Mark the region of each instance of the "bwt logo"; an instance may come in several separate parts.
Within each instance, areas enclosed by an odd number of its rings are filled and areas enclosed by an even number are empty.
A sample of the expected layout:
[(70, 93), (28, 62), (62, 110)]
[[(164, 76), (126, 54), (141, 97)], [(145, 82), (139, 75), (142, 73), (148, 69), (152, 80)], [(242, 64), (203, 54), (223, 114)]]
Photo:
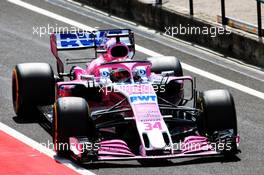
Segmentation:
[(135, 96), (130, 96), (130, 99), (131, 103), (141, 103), (152, 102), (156, 102), (157, 96), (155, 95), (137, 95)]

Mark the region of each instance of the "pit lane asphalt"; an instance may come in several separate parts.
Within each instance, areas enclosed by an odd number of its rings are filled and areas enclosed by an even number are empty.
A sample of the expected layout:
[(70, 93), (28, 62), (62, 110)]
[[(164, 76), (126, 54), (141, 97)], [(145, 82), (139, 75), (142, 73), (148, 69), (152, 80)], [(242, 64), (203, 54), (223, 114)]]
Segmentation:
[[(264, 161), (263, 154), (264, 142), (263, 138), (264, 132), (264, 101), (260, 99), (224, 85), (187, 71), (183, 71), (185, 75), (197, 76), (197, 86), (199, 90), (217, 89), (220, 88), (230, 90), (234, 97), (237, 111), (239, 132), (241, 137), (241, 141), (240, 148), (242, 152), (238, 155), (236, 159), (228, 160), (217, 158), (211, 158), (179, 159), (161, 163), (157, 163), (146, 166), (143, 166), (136, 161), (114, 162), (104, 162), (94, 163), (90, 165), (84, 165), (84, 167), (98, 174), (205, 174), (263, 174), (263, 169)], [(4, 123), (29, 137), (41, 143), (45, 143), (52, 142), (50, 134), (47, 132), (48, 128), (45, 121), (21, 121), (17, 119), (13, 111), (11, 97), (11, 72), (13, 67), (17, 64), (23, 62), (47, 62), (51, 64), (55, 71), (55, 61), (49, 49), (49, 36), (47, 35), (40, 37), (33, 35), (33, 27), (50, 25), (57, 26), (70, 26), (66, 24), (36, 13), (2, 0), (0, 3), (0, 82), (0, 121)], [(171, 41), (157, 35), (153, 35), (147, 34), (143, 31), (138, 30), (136, 33), (136, 43), (149, 49), (167, 55), (174, 55), (180, 58), (183, 62), (252, 88), (262, 92), (264, 91), (264, 77), (263, 72), (256, 71), (227, 62), (221, 58), (221, 56), (197, 49), (180, 41)], [(24, 1), (42, 8), (64, 16), (92, 27), (107, 28), (114, 28), (117, 23), (105, 17), (101, 17), (105, 20), (100, 22), (93, 19), (101, 16), (93, 15), (89, 17), (89, 13), (84, 10), (76, 10), (81, 14), (56, 6), (45, 1), (35, 0)], [(137, 52), (135, 58), (140, 59), (147, 57), (147, 55)], [(142, 35), (150, 37), (154, 40), (147, 39)], [(119, 26), (126, 27), (130, 27), (124, 24)], [(240, 71), (234, 71), (229, 69), (233, 68)], [(188, 52), (182, 52), (186, 48)], [(249, 75), (239, 73), (241, 71)], [(168, 48), (167, 44), (173, 46)]]

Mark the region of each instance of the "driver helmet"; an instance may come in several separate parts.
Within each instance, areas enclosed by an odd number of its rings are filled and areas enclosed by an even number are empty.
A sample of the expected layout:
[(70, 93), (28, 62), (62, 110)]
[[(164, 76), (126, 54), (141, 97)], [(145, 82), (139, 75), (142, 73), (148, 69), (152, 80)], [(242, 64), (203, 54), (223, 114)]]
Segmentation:
[(123, 83), (126, 82), (130, 82), (130, 78), (131, 79), (129, 71), (126, 70), (122, 68), (117, 68), (119, 69), (112, 70), (110, 76), (110, 80), (113, 82)]

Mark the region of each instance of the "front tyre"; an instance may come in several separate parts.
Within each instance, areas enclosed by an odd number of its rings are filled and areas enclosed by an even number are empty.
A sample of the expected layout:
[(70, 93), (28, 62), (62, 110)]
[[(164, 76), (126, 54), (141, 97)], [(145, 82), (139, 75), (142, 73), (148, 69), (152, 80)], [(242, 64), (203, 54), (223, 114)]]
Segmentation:
[(68, 153), (70, 148), (69, 141), (70, 137), (82, 136), (92, 138), (95, 136), (95, 127), (91, 118), (89, 114), (89, 108), (87, 103), (84, 98), (76, 97), (63, 97), (58, 99), (54, 105), (53, 116), (53, 138), (55, 150), (59, 156), (64, 156)]
[[(229, 134), (229, 131), (231, 131), (232, 135), (236, 137), (237, 135), (237, 120), (235, 106), (233, 98), (229, 91), (225, 90), (209, 90), (201, 93), (197, 101), (197, 108), (201, 110), (202, 113), (199, 119), (199, 129), (201, 134), (206, 135), (210, 137), (214, 137), (217, 132), (217, 138), (221, 135)], [(229, 154), (229, 153), (233, 154), (233, 153), (237, 152), (237, 147), (235, 141), (231, 140), (232, 148), (229, 150), (224, 152)]]

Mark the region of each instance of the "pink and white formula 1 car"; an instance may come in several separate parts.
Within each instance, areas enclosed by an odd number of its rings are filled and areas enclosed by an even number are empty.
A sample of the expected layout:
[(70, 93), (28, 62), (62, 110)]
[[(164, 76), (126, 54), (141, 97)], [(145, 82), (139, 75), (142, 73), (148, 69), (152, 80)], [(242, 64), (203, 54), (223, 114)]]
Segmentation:
[[(211, 90), (202, 92), (196, 91), (195, 80), (189, 76), (184, 76), (180, 62), (177, 58), (171, 56), (161, 57), (151, 57), (144, 61), (136, 61), (132, 59), (135, 53), (134, 34), (128, 29), (116, 29), (112, 30), (101, 30), (92, 32), (70, 33), (56, 33), (51, 35), (51, 51), (56, 56), (58, 72), (55, 76), (50, 65), (45, 63), (28, 63), (18, 64), (13, 71), (12, 82), (14, 110), (19, 117), (27, 117), (29, 112), (34, 108), (38, 108), (53, 125), (53, 138), (56, 152), (60, 155), (70, 155), (75, 159), (82, 162), (87, 162), (101, 160), (159, 159), (167, 159), (181, 157), (223, 155), (233, 155), (237, 153), (237, 147), (239, 139), (237, 131), (236, 111), (232, 95), (226, 90)], [(95, 59), (91, 62), (86, 64), (86, 69), (74, 65), (69, 72), (65, 72), (63, 63), (58, 55), (58, 51), (65, 50), (88, 49), (92, 47), (95, 51)]]

